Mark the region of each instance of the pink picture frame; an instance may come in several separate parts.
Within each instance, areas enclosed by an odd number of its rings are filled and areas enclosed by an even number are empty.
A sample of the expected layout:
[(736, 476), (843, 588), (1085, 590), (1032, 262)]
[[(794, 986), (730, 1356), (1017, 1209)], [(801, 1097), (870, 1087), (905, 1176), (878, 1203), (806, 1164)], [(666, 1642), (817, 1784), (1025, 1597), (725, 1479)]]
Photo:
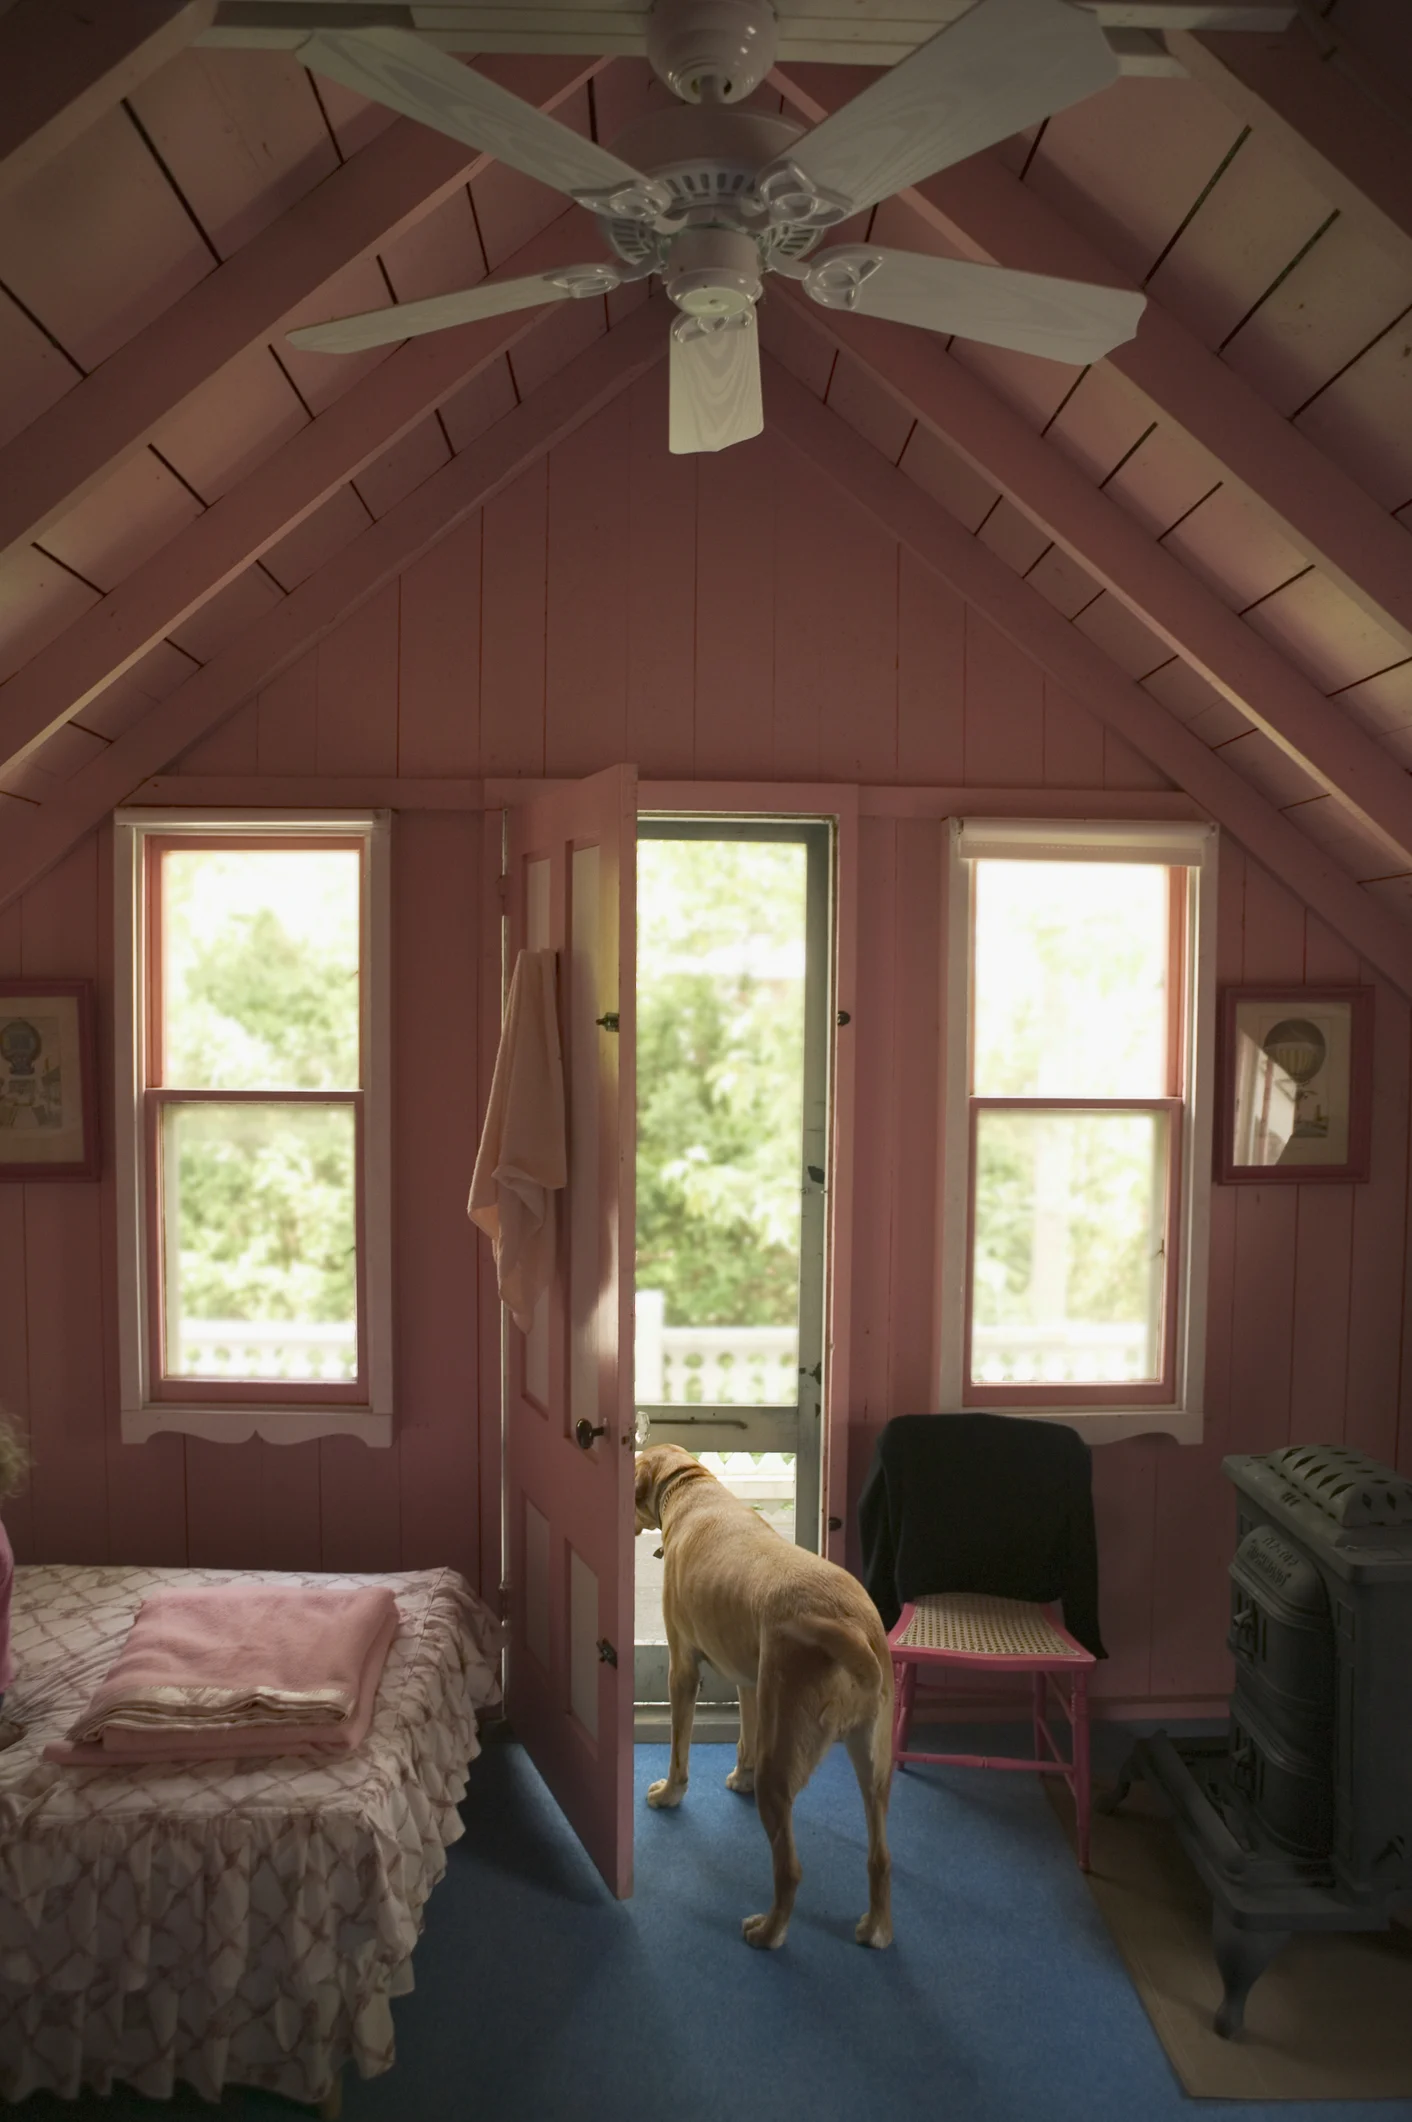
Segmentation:
[(95, 1181), (100, 1175), (94, 993), (92, 981), (13, 977), (0, 978), (0, 1182), (31, 1183), (53, 1180)]
[(1367, 1180), (1370, 1161), (1373, 988), (1369, 986), (1308, 987), (1268, 984), (1226, 988), (1221, 995), (1219, 1107), (1215, 1177), (1222, 1184), (1346, 1183)]

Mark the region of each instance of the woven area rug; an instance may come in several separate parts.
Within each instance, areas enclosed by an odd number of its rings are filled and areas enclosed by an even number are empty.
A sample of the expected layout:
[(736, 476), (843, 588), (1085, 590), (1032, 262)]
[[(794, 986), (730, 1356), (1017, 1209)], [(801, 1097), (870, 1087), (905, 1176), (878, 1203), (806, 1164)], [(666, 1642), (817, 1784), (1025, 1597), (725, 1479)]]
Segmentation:
[[(1257, 1982), (1247, 2003), (1244, 2032), (1232, 2042), (1212, 2031), (1212, 2016), (1222, 1993), (1210, 1946), (1210, 1900), (1153, 1795), (1138, 1784), (1115, 1816), (1093, 1813), (1089, 1886), (1159, 2038), (1187, 2093), (1199, 2098), (1277, 2100), (1412, 2098), (1412, 1930), (1396, 1925), (1386, 1933), (1295, 1936)], [(1073, 1809), (1067, 1790), (1056, 1778), (1044, 1778), (1047, 1792), (1073, 1841)]]

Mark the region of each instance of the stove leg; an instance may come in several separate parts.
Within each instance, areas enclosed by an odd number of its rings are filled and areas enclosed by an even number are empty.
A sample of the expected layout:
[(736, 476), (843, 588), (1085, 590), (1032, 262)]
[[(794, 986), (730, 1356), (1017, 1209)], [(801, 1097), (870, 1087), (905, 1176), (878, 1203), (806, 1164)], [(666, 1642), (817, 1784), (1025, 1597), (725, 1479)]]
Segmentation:
[(1093, 1802), (1094, 1809), (1106, 1814), (1114, 1812), (1128, 1795), (1134, 1782), (1140, 1779), (1143, 1771), (1143, 1742), (1139, 1741), (1125, 1760), (1113, 1789), (1096, 1797)]
[(1246, 2002), (1253, 1985), (1280, 1950), (1288, 1943), (1291, 1933), (1273, 1929), (1238, 1928), (1219, 1907), (1213, 1911), (1212, 1939), (1215, 1959), (1224, 1984), (1223, 2000), (1214, 2017), (1214, 2031), (1222, 2038), (1232, 2038), (1242, 2030)]

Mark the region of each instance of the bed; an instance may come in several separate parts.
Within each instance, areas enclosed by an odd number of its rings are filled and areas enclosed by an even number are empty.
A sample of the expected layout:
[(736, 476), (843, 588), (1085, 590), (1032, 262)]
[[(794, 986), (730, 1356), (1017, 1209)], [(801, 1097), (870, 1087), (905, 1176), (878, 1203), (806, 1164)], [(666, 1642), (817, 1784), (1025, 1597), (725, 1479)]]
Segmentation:
[[(336, 2113), (340, 2070), (350, 2057), (364, 2077), (387, 2070), (395, 2059), (390, 1999), (412, 1988), (411, 1958), (427, 1897), (445, 1870), (445, 1848), (463, 1832), (456, 1809), (478, 1748), (476, 1711), (497, 1701), (498, 1624), (452, 1569), (346, 1576), (194, 1569), (37, 1565), (17, 1569), (12, 1616), (16, 1676), (5, 1707), (27, 1726), (24, 1740), (0, 1755), (0, 2097), (12, 2103), (41, 2088), (69, 2098), (122, 2081), (148, 2096), (169, 2097), (179, 2079), (214, 2101), (226, 2083), (254, 2085)], [(325, 1586), (387, 1584), (400, 1614), (365, 1746), (342, 1760), (216, 1761), (137, 1769), (73, 1769), (44, 1762), (40, 1750), (72, 1722), (109, 1666), (144, 1595), (159, 1586), (221, 1583), (238, 1574)]]

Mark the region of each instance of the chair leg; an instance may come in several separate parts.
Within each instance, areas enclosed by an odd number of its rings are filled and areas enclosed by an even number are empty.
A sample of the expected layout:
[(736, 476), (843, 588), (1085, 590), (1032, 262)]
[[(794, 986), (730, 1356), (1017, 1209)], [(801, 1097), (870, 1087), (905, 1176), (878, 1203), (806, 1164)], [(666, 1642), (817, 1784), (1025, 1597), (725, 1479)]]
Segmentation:
[(1086, 1669), (1074, 1674), (1071, 1702), (1073, 1765), (1073, 1787), (1076, 1817), (1078, 1862), (1081, 1870), (1087, 1872), (1090, 1868), (1090, 1836), (1091, 1790), (1089, 1711)]
[[(903, 1659), (894, 1661), (894, 1684), (895, 1692), (893, 1738), (893, 1755), (895, 1760), (908, 1744), (916, 1684), (917, 1668), (914, 1660)], [(907, 1763), (898, 1763), (898, 1767), (905, 1770)]]
[(1044, 1739), (1044, 1723), (1046, 1707), (1046, 1681), (1043, 1673), (1035, 1672), (1032, 1676), (1033, 1744), (1035, 1758), (1038, 1762), (1047, 1758), (1047, 1750)]

